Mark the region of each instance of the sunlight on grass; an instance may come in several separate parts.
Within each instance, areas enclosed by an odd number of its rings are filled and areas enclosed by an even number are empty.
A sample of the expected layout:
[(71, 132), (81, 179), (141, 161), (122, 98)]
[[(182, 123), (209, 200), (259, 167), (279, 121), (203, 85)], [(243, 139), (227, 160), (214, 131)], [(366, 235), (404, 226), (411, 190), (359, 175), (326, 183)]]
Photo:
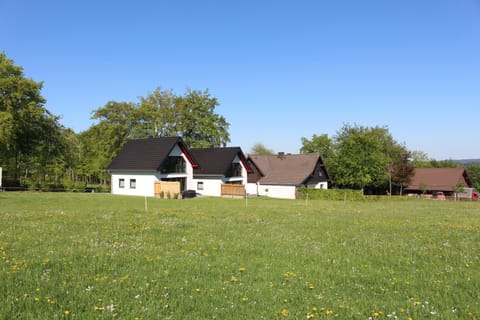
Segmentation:
[(308, 319), (316, 318), (361, 319), (478, 319), (480, 315), (480, 203), (424, 201), (335, 202), (321, 201), (292, 201), (250, 198), (247, 207), (244, 200), (206, 198), (186, 200), (170, 200), (148, 199), (148, 213), (144, 209), (144, 198), (91, 194), (3, 193), (0, 197), (0, 283), (2, 288), (0, 318), (73, 319), (101, 318), (140, 319)]

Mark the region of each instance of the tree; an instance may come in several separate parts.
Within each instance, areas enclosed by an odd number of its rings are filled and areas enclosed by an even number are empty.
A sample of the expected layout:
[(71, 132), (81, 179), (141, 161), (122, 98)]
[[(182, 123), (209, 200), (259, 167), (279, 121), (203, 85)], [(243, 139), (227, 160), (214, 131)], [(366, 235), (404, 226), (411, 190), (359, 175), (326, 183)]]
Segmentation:
[(411, 154), (407, 152), (408, 153), (404, 153), (400, 161), (393, 164), (391, 175), (392, 182), (400, 187), (400, 196), (403, 192), (403, 189), (410, 184), (411, 180), (415, 173), (415, 168), (410, 161)]
[(466, 172), (470, 179), (474, 188), (477, 190), (480, 190), (480, 163), (470, 163), (465, 165)]
[(208, 147), (215, 146), (213, 147), (225, 146), (230, 140), (228, 130), (229, 124), (224, 117), (215, 113), (215, 109), (219, 104), (216, 98), (211, 97), (207, 89), (204, 92), (188, 90), (186, 94), (182, 97), (178, 97), (176, 103), (177, 115), (179, 119), (177, 125), (177, 135), (181, 136), (186, 144), (190, 147), (195, 148)]
[(412, 151), (411, 154), (412, 163), (415, 168), (420, 168), (429, 167), (431, 159), (429, 158), (428, 154), (422, 151), (416, 150), (414, 151)]
[(106, 168), (111, 161), (118, 153), (125, 143), (130, 129), (124, 125), (110, 122), (104, 120), (96, 125), (92, 126), (86, 131), (82, 132), (79, 136), (80, 141), (82, 145), (82, 154), (81, 165), (83, 169), (83, 173), (86, 178), (86, 182), (95, 183), (100, 182), (106, 184), (108, 176)]
[(303, 154), (314, 153), (318, 153), (325, 159), (331, 158), (333, 155), (333, 148), (331, 139), (325, 134), (319, 135), (313, 134), (311, 140), (306, 139), (308, 138), (302, 137), (301, 140), (302, 146), (299, 152)]
[(0, 161), (6, 164), (6, 171), (11, 179), (18, 183), (22, 171), (23, 177), (27, 179), (29, 170), (37, 165), (44, 171), (42, 161), (35, 163), (35, 158), (39, 158), (39, 147), (43, 156), (51, 159), (55, 148), (52, 144), (57, 143), (56, 137), (61, 127), (58, 123), (59, 118), (52, 115), (44, 106), (46, 101), (41, 95), (42, 84), (24, 76), (22, 67), (14, 65), (13, 60), (7, 58), (5, 53), (0, 53)]
[(251, 149), (250, 154), (257, 155), (272, 155), (275, 153), (274, 150), (268, 148), (262, 143), (258, 142), (254, 144)]
[(179, 113), (177, 106), (178, 97), (171, 91), (163, 91), (159, 86), (155, 91), (145, 97), (141, 97), (140, 103), (134, 114), (135, 124), (132, 135), (136, 138), (148, 137), (150, 136), (154, 137), (177, 136), (178, 134), (178, 124), (180, 120)]
[(333, 155), (329, 171), (336, 185), (358, 188), (362, 189), (366, 187), (376, 188), (380, 188), (386, 185), (388, 180), (388, 168), (391, 167), (398, 161), (399, 155), (405, 152), (405, 148), (396, 142), (389, 132), (387, 127), (367, 127), (345, 124), (337, 133), (333, 141)]

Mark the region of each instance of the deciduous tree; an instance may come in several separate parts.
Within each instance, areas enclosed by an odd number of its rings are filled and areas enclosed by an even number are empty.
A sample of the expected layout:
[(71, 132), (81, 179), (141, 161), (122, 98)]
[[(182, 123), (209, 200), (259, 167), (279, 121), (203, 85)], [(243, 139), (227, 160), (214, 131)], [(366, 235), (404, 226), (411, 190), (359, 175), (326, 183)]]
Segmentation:
[(262, 143), (258, 142), (253, 145), (251, 149), (250, 154), (257, 155), (272, 155), (275, 153), (274, 150), (268, 148)]
[(330, 166), (328, 169), (336, 185), (358, 188), (381, 188), (387, 185), (389, 176), (389, 169), (395, 166), (406, 151), (405, 147), (396, 142), (389, 132), (388, 127), (366, 127), (362, 126), (345, 124), (336, 134), (333, 141), (333, 155)]
[(6, 165), (5, 170), (8, 174), (8, 178), (18, 182), (22, 171), (22, 177), (28, 177), (28, 170), (35, 166), (35, 157), (37, 161), (42, 154), (50, 160), (55, 148), (51, 143), (56, 143), (57, 134), (61, 127), (58, 123), (58, 117), (53, 116), (44, 106), (46, 101), (41, 94), (42, 84), (24, 76), (22, 67), (14, 65), (14, 61), (6, 57), (5, 53), (0, 53), (0, 161)]
[(327, 134), (323, 134), (319, 135), (313, 134), (310, 140), (304, 137), (301, 138), (302, 148), (301, 146), (300, 153), (304, 154), (313, 153), (318, 153), (325, 159), (331, 158), (333, 155), (333, 148), (331, 139), (329, 138)]

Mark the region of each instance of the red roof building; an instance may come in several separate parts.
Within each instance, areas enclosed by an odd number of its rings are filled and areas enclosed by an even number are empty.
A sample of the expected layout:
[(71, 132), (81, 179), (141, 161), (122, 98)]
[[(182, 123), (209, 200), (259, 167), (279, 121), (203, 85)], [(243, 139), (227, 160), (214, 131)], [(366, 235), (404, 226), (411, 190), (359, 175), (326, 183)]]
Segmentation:
[(472, 184), (464, 168), (416, 168), (415, 173), (409, 185), (405, 190), (411, 193), (418, 193), (429, 192), (427, 193), (439, 192), (452, 193), (455, 187), (461, 184), (462, 185), (467, 188), (471, 188)]

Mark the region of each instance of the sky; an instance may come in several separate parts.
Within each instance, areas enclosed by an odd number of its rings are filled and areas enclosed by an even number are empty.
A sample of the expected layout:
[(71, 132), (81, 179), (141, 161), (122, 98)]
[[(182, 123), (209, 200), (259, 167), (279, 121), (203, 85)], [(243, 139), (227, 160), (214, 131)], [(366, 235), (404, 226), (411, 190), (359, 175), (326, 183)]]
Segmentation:
[(302, 137), (311, 138), (313, 134), (334, 136), (345, 124), (367, 126), (387, 126), (394, 139), (411, 150), (423, 151), (436, 160), (480, 158), (480, 0), (258, 0), (228, 1), (206, 0), (110, 1), (0, 0), (0, 48), (15, 64), (23, 67), (25, 76), (44, 83), (42, 94), (47, 100), (46, 107), (51, 113), (61, 116), (60, 123), (78, 133), (86, 130), (95, 123), (91, 118), (92, 111), (102, 107), (109, 101), (136, 102), (159, 87), (183, 95), (187, 89), (209, 91), (221, 104), (214, 110), (229, 122), (230, 146), (240, 146), (246, 154), (256, 142), (278, 152), (299, 153)]

